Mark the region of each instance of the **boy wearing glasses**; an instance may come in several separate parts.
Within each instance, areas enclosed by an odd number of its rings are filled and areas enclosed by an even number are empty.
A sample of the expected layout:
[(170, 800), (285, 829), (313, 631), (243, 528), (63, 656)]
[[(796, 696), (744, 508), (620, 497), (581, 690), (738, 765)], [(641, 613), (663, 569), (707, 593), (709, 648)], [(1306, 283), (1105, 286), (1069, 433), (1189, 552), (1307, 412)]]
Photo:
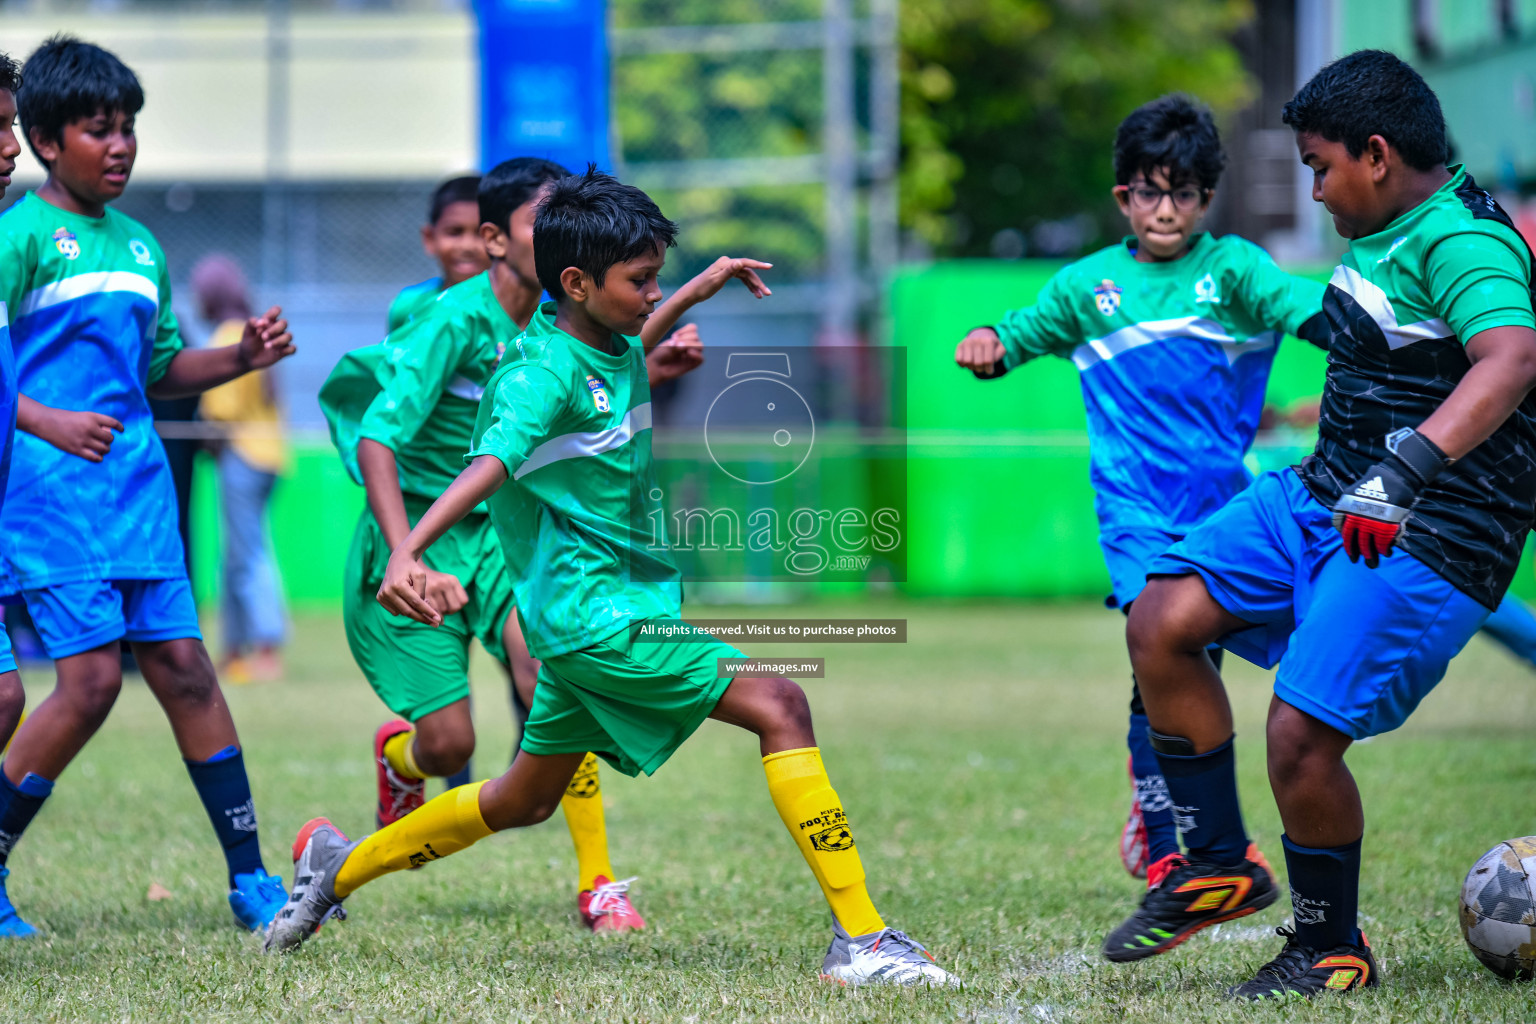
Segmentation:
[[(1091, 446), (1090, 469), (1103, 551), (1114, 591), (1108, 603), (1126, 612), (1145, 586), (1148, 563), (1248, 485), (1251, 476), (1242, 461), (1254, 437), (1278, 340), (1284, 332), (1310, 338), (1321, 335), (1323, 285), (1286, 275), (1258, 246), (1235, 236), (1215, 238), (1197, 231), (1224, 166), (1224, 153), (1210, 112), (1181, 94), (1161, 97), (1133, 111), (1119, 126), (1115, 146), (1116, 200), (1134, 232), (1124, 240), (1064, 268), (1049, 281), (1033, 306), (1008, 313), (999, 324), (972, 329), (956, 349), (956, 362), (982, 379), (991, 379), (1047, 353), (1071, 359), (1080, 372)], [(1128, 742), (1135, 795), (1120, 847), (1126, 870), (1156, 888), (1180, 854), (1175, 810), (1148, 736), (1148, 723), (1134, 676)]]

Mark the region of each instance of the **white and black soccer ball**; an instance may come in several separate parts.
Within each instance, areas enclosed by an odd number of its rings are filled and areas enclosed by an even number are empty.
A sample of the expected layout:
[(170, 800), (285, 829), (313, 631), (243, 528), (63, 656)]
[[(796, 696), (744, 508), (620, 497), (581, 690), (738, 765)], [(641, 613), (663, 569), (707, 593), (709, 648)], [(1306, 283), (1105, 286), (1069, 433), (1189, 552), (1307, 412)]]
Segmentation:
[(1505, 840), (1481, 856), (1465, 878), (1460, 899), (1460, 923), (1465, 940), (1478, 960), (1497, 975), (1510, 980), (1530, 980), (1536, 976), (1536, 836)]

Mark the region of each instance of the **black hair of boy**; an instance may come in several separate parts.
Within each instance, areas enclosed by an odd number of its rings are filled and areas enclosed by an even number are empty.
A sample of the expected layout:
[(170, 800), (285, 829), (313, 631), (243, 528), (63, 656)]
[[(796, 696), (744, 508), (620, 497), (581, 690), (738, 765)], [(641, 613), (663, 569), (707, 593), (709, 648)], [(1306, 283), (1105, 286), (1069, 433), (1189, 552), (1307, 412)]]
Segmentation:
[(534, 197), (545, 184), (570, 175), (570, 171), (561, 165), (546, 159), (531, 157), (517, 157), (499, 163), (481, 178), (477, 194), (481, 223), (490, 223), (508, 231), (513, 212)]
[(61, 145), (64, 125), (95, 116), (99, 113), (136, 115), (143, 106), (144, 93), (136, 75), (112, 53), (100, 47), (66, 35), (56, 35), (45, 41), (28, 59), (22, 70), (24, 83), (17, 95), (18, 119), (25, 129), (28, 144), (39, 161), (44, 162), (31, 137), (35, 131), (46, 141)]
[(10, 91), (14, 96), (19, 90), (22, 82), (21, 65), (15, 60), (5, 53), (0, 53), (0, 91)]
[(1225, 156), (1216, 124), (1208, 108), (1184, 94), (1173, 93), (1144, 104), (1126, 117), (1117, 130), (1114, 149), (1115, 178), (1118, 185), (1128, 185), (1139, 174), (1149, 182), (1156, 171), (1165, 172), (1170, 187), (1192, 184), (1206, 190), (1215, 189), (1225, 165)]
[(1447, 162), (1449, 154), (1445, 121), (1437, 96), (1413, 67), (1390, 52), (1379, 50), (1359, 50), (1340, 58), (1317, 72), (1283, 108), (1282, 121), (1296, 131), (1343, 144), (1353, 160), (1363, 155), (1370, 136), (1381, 135), (1413, 170), (1427, 171)]
[(617, 264), (674, 246), (678, 225), (666, 218), (646, 193), (590, 166), (585, 174), (564, 177), (555, 182), (537, 209), (533, 232), (535, 268), (540, 285), (557, 301), (565, 296), (559, 277), (566, 267), (577, 267), (601, 290), (607, 270)]
[(433, 192), (429, 208), (428, 225), (435, 225), (449, 206), (461, 202), (477, 202), (481, 176), (477, 175), (467, 175), (451, 178), (441, 183)]

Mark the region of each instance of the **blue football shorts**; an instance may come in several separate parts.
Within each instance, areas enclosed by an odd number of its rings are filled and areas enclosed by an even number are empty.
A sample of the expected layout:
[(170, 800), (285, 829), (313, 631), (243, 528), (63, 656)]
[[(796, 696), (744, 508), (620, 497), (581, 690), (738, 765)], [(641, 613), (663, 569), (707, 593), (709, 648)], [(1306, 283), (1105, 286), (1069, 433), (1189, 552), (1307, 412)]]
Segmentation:
[(1099, 540), (1105, 563), (1111, 578), (1112, 596), (1106, 604), (1124, 610), (1137, 597), (1145, 586), (1149, 566), (1156, 557), (1182, 538), (1182, 534), (1175, 534), (1152, 527), (1126, 527), (1100, 533)]
[(56, 659), (81, 653), (115, 640), (149, 642), (188, 638), (202, 639), (196, 607), (189, 580), (185, 576), (168, 579), (132, 580), (98, 580), (61, 584), (44, 588), (23, 590), (24, 600), (48, 656)]
[(1223, 637), (1220, 646), (1264, 669), (1280, 664), (1274, 686), (1278, 698), (1357, 740), (1398, 728), (1443, 677), (1448, 666), (1491, 612), (1401, 549), (1381, 560), (1377, 569), (1349, 561), (1328, 509), (1308, 492), (1293, 470), (1268, 472), (1151, 563), (1150, 575), (1200, 575), (1213, 599), (1231, 614), (1255, 626)]
[(17, 670), (17, 665), (5, 626), (0, 621), (0, 674)]

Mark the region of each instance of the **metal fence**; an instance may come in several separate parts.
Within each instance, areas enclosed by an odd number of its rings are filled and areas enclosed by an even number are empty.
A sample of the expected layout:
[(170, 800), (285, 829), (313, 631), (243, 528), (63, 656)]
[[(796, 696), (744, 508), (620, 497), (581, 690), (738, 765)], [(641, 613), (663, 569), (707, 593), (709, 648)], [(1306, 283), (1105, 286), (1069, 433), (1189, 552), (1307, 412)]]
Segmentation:
[[(771, 260), (773, 297), (760, 303), (733, 286), (694, 316), (708, 345), (856, 345), (873, 333), (881, 283), (894, 263), (897, 145), (896, 0), (761, 0), (755, 3), (640, 0), (610, 0), (612, 147), (616, 173), (648, 190), (683, 229), (663, 282), (673, 287), (723, 253)], [(195, 262), (210, 252), (228, 253), (247, 271), (259, 304), (282, 304), (293, 325), (300, 352), (278, 371), (291, 421), (298, 429), (323, 429), (314, 394), (343, 351), (379, 339), (388, 302), (400, 288), (435, 274), (417, 239), (435, 181), (302, 181), (274, 173), (262, 181), (137, 181), (116, 206), (152, 230), (166, 251), (186, 332), (194, 343), (205, 329), (191, 314), (186, 278)], [(178, 12), (211, 9), (192, 0), (0, 0), (0, 11), (70, 18), (92, 13), (166, 16), (164, 46), (175, 46)], [(280, 27), (290, 12), (352, 9), (369, 16), (463, 7), (462, 0), (229, 0), (218, 9), (246, 17), (258, 11)], [(285, 48), (268, 47), (269, 81), (284, 81)], [(269, 148), (285, 136), (274, 129)]]

